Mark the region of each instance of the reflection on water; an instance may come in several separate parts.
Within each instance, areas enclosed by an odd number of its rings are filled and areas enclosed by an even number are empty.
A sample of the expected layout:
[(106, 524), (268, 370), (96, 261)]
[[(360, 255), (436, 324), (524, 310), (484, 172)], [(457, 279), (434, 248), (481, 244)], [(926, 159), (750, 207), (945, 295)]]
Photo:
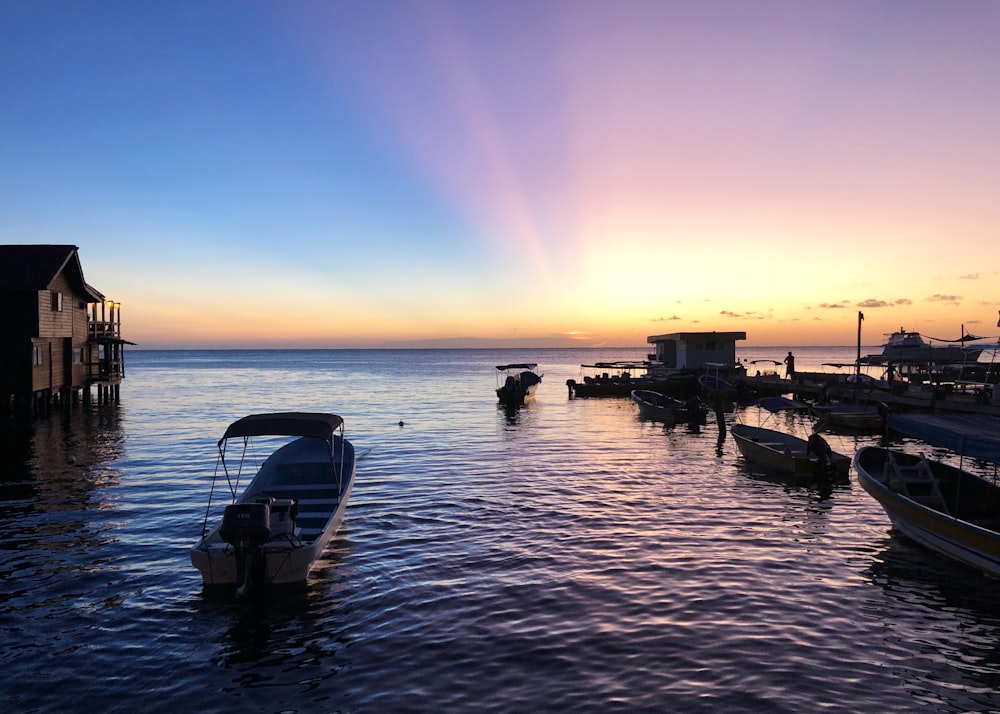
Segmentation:
[[(7, 711), (98, 709), (254, 711), (606, 711), (984, 711), (1000, 709), (999, 613), (993, 583), (894, 536), (880, 506), (852, 482), (824, 489), (745, 464), (724, 424), (757, 416), (736, 409), (698, 428), (644, 422), (630, 400), (568, 400), (562, 385), (595, 356), (571, 351), (137, 353), (119, 405), (54, 415), (0, 430), (0, 562), (1, 702)], [(279, 409), (334, 411), (343, 415), (359, 455), (357, 480), (343, 528), (304, 586), (245, 601), (205, 592), (187, 553), (199, 536), (219, 437), (230, 421), (247, 413)], [(547, 374), (535, 400), (508, 412), (495, 402), (494, 364), (537, 360)], [(832, 448), (848, 454), (878, 437), (829, 433)], [(813, 422), (799, 415), (779, 427), (806, 436)], [(602, 350), (606, 361), (637, 356)]]
[[(273, 588), (251, 592), (247, 597), (239, 597), (229, 588), (209, 588), (202, 590), (192, 603), (204, 618), (214, 621), (215, 626), (226, 625), (219, 639), (219, 649), (212, 657), (212, 663), (224, 667), (240, 668), (246, 665), (277, 666), (284, 670), (294, 670), (299, 667), (320, 665), (330, 670), (331, 677), (339, 666), (334, 660), (338, 651), (347, 645), (342, 596), (338, 596), (338, 573), (351, 551), (350, 540), (342, 530), (340, 536), (315, 565), (307, 583)], [(336, 624), (340, 620), (340, 632)]]
[[(882, 588), (886, 597), (870, 615), (885, 623), (890, 637), (920, 642), (922, 646), (914, 651), (907, 683), (916, 695), (934, 702), (947, 703), (943, 697), (939, 700), (929, 691), (926, 672), (936, 670), (941, 662), (960, 671), (968, 678), (967, 692), (970, 699), (990, 708), (995, 707), (996, 692), (1000, 690), (1000, 603), (996, 596), (996, 581), (985, 577), (970, 577), (967, 569), (902, 537), (886, 537), (872, 548), (870, 567), (865, 571), (872, 583)], [(956, 633), (961, 637), (961, 647), (955, 644)], [(944, 682), (932, 682), (939, 686)]]
[(0, 548), (8, 552), (0, 562), (0, 580), (17, 574), (20, 581), (33, 578), (42, 582), (65, 578), (66, 573), (95, 567), (88, 554), (115, 539), (116, 522), (111, 512), (114, 506), (112, 491), (120, 482), (121, 472), (117, 462), (121, 455), (124, 441), (116, 410), (109, 408), (99, 411), (59, 412), (33, 420), (9, 420), (0, 437), (0, 453), (4, 466), (0, 478), (0, 532), (4, 533)]

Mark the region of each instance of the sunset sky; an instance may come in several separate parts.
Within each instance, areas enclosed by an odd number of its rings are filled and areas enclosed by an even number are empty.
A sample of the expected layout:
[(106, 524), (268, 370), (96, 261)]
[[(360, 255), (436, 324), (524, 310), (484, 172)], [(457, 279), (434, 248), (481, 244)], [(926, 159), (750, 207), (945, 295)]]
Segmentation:
[(750, 345), (853, 345), (859, 309), (869, 344), (901, 326), (939, 337), (1000, 334), (1000, 3), (995, 0), (769, 1), (508, 0), (258, 1), (6, 0), (0, 17), (0, 242), (77, 244), (87, 282), (121, 304), (125, 337), (145, 347), (636, 346), (650, 335), (683, 331), (746, 330)]

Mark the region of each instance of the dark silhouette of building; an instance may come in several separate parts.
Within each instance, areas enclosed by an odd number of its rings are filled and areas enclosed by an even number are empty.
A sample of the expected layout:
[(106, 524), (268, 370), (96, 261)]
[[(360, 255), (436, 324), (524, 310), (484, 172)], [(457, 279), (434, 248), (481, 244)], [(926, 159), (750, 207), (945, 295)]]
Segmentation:
[(118, 398), (120, 382), (124, 377), (124, 345), (129, 343), (121, 337), (120, 303), (111, 301), (85, 281), (76, 245), (0, 245), (0, 409), (23, 405), (34, 411), (47, 409), (52, 402), (69, 403), (81, 397), (86, 402), (90, 402), (92, 386), (99, 402)]

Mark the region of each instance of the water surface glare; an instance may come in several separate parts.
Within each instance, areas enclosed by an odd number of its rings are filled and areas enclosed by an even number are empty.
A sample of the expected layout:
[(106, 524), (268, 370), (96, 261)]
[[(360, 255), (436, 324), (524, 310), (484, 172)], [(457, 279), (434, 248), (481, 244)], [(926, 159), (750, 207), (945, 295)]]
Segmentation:
[[(579, 377), (582, 362), (643, 358), (642, 350), (130, 351), (120, 405), (52, 413), (28, 423), (4, 419), (0, 443), (0, 630), (3, 634), (1, 704), (4, 711), (293, 712), (366, 711), (660, 711), (715, 712), (1000, 711), (1000, 606), (994, 582), (890, 534), (888, 518), (855, 481), (824, 491), (749, 467), (713, 420), (699, 430), (642, 422), (628, 399), (568, 400), (565, 380)], [(242, 601), (205, 594), (187, 553), (200, 534), (219, 438), (229, 422), (248, 413), (286, 410), (332, 411), (341, 414), (362, 458), (344, 526), (303, 588)], [(510, 414), (496, 407), (494, 364), (535, 360), (545, 376), (536, 400)], [(853, 348), (793, 348), (800, 371), (853, 358)], [(829, 434), (833, 448), (848, 454), (879, 437)], [(806, 435), (813, 424), (806, 416), (780, 417), (779, 427)], [(781, 358), (788, 347), (743, 351), (741, 358)], [(756, 410), (740, 409), (726, 417), (757, 423)]]

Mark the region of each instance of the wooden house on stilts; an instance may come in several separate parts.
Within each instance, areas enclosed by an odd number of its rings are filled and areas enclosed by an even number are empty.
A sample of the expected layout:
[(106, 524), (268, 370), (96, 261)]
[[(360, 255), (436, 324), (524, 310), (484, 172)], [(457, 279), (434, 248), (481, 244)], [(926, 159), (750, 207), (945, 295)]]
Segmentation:
[(26, 408), (32, 411), (45, 410), (53, 403), (70, 403), (79, 399), (89, 404), (94, 387), (98, 403), (119, 399), (120, 382), (124, 377), (124, 344), (134, 344), (122, 339), (120, 303), (111, 301), (85, 281), (76, 245), (0, 245), (0, 359), (0, 409)]

